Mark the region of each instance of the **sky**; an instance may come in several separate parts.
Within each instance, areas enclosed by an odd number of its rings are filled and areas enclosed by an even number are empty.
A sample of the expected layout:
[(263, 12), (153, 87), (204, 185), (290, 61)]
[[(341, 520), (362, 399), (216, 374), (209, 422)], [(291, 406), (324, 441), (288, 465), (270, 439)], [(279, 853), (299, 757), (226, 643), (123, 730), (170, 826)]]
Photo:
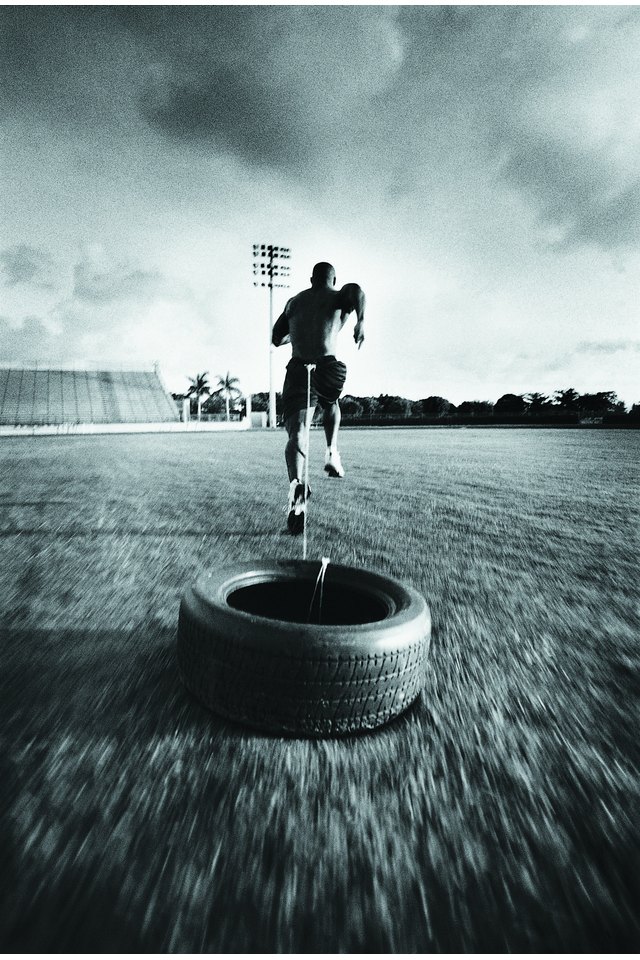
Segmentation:
[[(334, 263), (338, 285), (357, 281), (367, 294), (366, 343), (357, 351), (350, 321), (340, 337), (339, 355), (348, 365), (346, 392), (359, 395), (443, 396), (451, 401), (496, 400), (505, 393), (614, 390), (629, 405), (640, 401), (640, 8), (631, 6), (260, 6), (0, 7), (0, 363), (148, 368), (156, 360), (170, 390), (183, 391), (195, 373), (234, 374), (245, 393), (269, 389), (268, 292), (253, 286), (253, 242), (291, 247), (291, 288), (273, 291), (276, 318), (290, 295), (306, 287), (315, 261)], [(279, 389), (291, 348), (275, 351), (274, 376)]]

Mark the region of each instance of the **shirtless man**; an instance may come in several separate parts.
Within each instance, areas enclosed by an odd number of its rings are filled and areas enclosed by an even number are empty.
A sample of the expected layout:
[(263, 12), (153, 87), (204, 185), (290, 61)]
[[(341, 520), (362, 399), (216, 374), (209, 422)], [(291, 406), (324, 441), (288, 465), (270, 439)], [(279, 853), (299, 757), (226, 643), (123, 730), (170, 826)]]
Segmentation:
[[(288, 365), (283, 390), (283, 403), (285, 423), (288, 435), (285, 456), (290, 484), (288, 506), (288, 528), (293, 535), (304, 531), (306, 501), (310, 493), (304, 486), (304, 446), (307, 418), (310, 424), (318, 402), (323, 409), (323, 423), (327, 444), (324, 468), (328, 477), (339, 478), (345, 476), (336, 444), (341, 416), (338, 400), (346, 379), (346, 365), (335, 358), (337, 337), (349, 314), (355, 310), (357, 315), (353, 337), (359, 348), (364, 340), (364, 293), (357, 284), (347, 284), (339, 291), (335, 290), (336, 276), (332, 264), (321, 262), (314, 266), (311, 278), (311, 288), (304, 290), (289, 300), (273, 328), (272, 341), (276, 347), (291, 342), (292, 357)], [(307, 370), (305, 364), (316, 364), (311, 376), (311, 405), (307, 412)]]

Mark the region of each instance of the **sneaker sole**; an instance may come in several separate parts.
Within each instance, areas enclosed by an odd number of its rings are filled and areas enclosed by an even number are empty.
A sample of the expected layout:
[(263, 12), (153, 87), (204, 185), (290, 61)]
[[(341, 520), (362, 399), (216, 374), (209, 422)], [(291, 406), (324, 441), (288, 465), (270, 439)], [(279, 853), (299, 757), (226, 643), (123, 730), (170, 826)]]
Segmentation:
[[(289, 531), (292, 535), (298, 535), (303, 533), (305, 525), (305, 501), (303, 484), (298, 484), (295, 493), (294, 503), (288, 514), (287, 523)], [(307, 499), (310, 499), (311, 491), (307, 486)]]
[(288, 515), (287, 523), (289, 531), (292, 535), (298, 535), (304, 532), (305, 520), (305, 513), (303, 512), (296, 514), (295, 510), (291, 510)]

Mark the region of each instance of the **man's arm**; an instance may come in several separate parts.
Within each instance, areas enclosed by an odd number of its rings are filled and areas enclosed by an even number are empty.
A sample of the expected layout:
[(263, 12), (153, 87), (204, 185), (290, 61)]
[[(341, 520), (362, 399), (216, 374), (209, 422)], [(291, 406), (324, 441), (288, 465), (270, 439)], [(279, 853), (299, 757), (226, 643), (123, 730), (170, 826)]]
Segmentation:
[(352, 283), (345, 285), (341, 291), (343, 299), (342, 316), (341, 318), (344, 325), (347, 315), (355, 310), (357, 316), (357, 320), (354, 329), (354, 339), (359, 349), (364, 341), (364, 330), (365, 296), (363, 290), (358, 284)]
[(285, 344), (290, 343), (289, 328), (289, 321), (287, 313), (290, 301), (288, 301), (282, 313), (279, 317), (274, 325), (272, 333), (272, 344), (277, 347)]
[(354, 340), (360, 349), (365, 338), (364, 333), (365, 296), (364, 293), (360, 287), (358, 287), (356, 297), (356, 308), (357, 320), (354, 329)]

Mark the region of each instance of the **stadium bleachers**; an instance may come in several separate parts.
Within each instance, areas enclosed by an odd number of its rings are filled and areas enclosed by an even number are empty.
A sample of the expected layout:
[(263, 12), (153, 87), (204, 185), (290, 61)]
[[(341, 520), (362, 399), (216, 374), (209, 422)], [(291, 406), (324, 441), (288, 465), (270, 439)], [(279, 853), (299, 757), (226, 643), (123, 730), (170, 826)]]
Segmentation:
[(23, 425), (101, 423), (155, 423), (179, 421), (179, 414), (176, 404), (164, 387), (157, 373), (145, 371), (108, 371), (12, 368), (0, 370), (0, 425)]

